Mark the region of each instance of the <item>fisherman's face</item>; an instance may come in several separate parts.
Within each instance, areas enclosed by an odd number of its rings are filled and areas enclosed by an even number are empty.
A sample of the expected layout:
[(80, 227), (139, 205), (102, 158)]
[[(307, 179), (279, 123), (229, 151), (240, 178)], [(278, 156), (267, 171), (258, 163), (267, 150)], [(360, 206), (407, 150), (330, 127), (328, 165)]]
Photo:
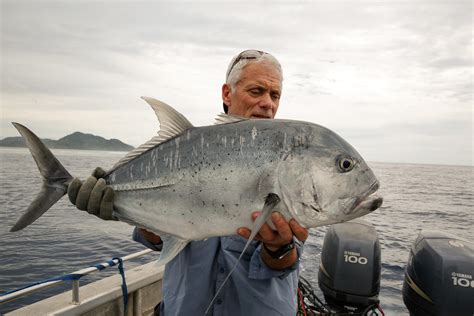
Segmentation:
[(268, 63), (263, 62), (261, 63), (251, 63), (247, 65), (242, 69), (240, 79), (233, 90), (229, 84), (224, 84), (222, 90), (222, 95), (223, 101), (228, 107), (228, 114), (250, 118), (265, 118), (272, 119), (276, 114), (279, 104), (282, 87), (282, 79), (279, 73), (274, 66)]

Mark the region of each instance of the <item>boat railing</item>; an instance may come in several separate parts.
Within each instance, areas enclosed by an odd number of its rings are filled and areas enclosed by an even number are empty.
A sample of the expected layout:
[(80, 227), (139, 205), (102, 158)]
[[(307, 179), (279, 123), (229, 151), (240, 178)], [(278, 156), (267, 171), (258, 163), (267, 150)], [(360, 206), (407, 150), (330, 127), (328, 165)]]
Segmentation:
[[(0, 296), (0, 304), (6, 303), (30, 294), (34, 292), (62, 284), (65, 280), (52, 280), (33, 285), (4, 295)], [(97, 272), (109, 267), (119, 264), (119, 258), (115, 258), (107, 262), (72, 272), (68, 275), (78, 275), (82, 276)], [(71, 279), (72, 287), (72, 301), (71, 303), (76, 305), (80, 304), (80, 294), (79, 279)], [(153, 251), (150, 249), (146, 249), (120, 258), (123, 262), (143, 256)]]

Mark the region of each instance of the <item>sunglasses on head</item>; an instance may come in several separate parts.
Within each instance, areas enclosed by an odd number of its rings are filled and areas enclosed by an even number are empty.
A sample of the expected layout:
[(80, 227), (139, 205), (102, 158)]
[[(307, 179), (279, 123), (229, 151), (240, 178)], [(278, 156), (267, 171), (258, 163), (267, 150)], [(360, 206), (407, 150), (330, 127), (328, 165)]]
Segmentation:
[(266, 52), (258, 50), (246, 50), (242, 52), (241, 52), (235, 59), (228, 71), (227, 76), (228, 77), (237, 63), (242, 60), (245, 60), (256, 59), (265, 54), (267, 54)]

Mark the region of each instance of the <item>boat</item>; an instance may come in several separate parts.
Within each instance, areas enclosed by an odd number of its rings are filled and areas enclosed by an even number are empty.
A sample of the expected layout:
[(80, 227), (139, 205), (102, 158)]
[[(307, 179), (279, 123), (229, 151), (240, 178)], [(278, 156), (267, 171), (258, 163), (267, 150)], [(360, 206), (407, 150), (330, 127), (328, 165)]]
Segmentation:
[[(301, 277), (298, 292), (298, 315), (367, 315), (384, 315), (378, 296), (380, 289), (381, 251), (376, 230), (373, 226), (361, 220), (331, 225), (325, 235), (318, 273), (318, 284), (324, 296), (325, 303), (317, 297), (308, 281)], [(8, 313), (6, 315), (125, 315), (129, 316), (146, 315), (154, 315), (156, 307), (162, 299), (161, 286), (165, 267), (157, 265), (155, 261), (136, 267), (126, 271), (126, 279), (121, 266), (122, 262), (142, 256), (152, 251), (148, 249), (120, 258), (115, 258), (105, 263), (74, 272), (61, 278), (51, 280), (1, 296), (0, 303), (6, 302), (41, 289), (61, 283), (78, 275), (82, 276), (117, 265), (122, 273), (79, 287), (79, 279), (72, 278), (72, 290), (51, 297)], [(411, 248), (406, 268), (403, 289), (403, 300), (411, 315), (474, 315), (474, 279), (474, 246), (471, 242), (453, 235), (437, 231), (425, 230), (420, 232)]]

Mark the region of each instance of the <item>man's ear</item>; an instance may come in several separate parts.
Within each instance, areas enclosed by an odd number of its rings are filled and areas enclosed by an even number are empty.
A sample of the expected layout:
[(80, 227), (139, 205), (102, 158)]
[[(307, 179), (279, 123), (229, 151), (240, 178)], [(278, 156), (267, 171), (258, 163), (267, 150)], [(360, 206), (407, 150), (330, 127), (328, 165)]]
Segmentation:
[(226, 83), (227, 84), (223, 84), (222, 89), (222, 99), (224, 104), (229, 107), (231, 106), (231, 89), (230, 85)]

